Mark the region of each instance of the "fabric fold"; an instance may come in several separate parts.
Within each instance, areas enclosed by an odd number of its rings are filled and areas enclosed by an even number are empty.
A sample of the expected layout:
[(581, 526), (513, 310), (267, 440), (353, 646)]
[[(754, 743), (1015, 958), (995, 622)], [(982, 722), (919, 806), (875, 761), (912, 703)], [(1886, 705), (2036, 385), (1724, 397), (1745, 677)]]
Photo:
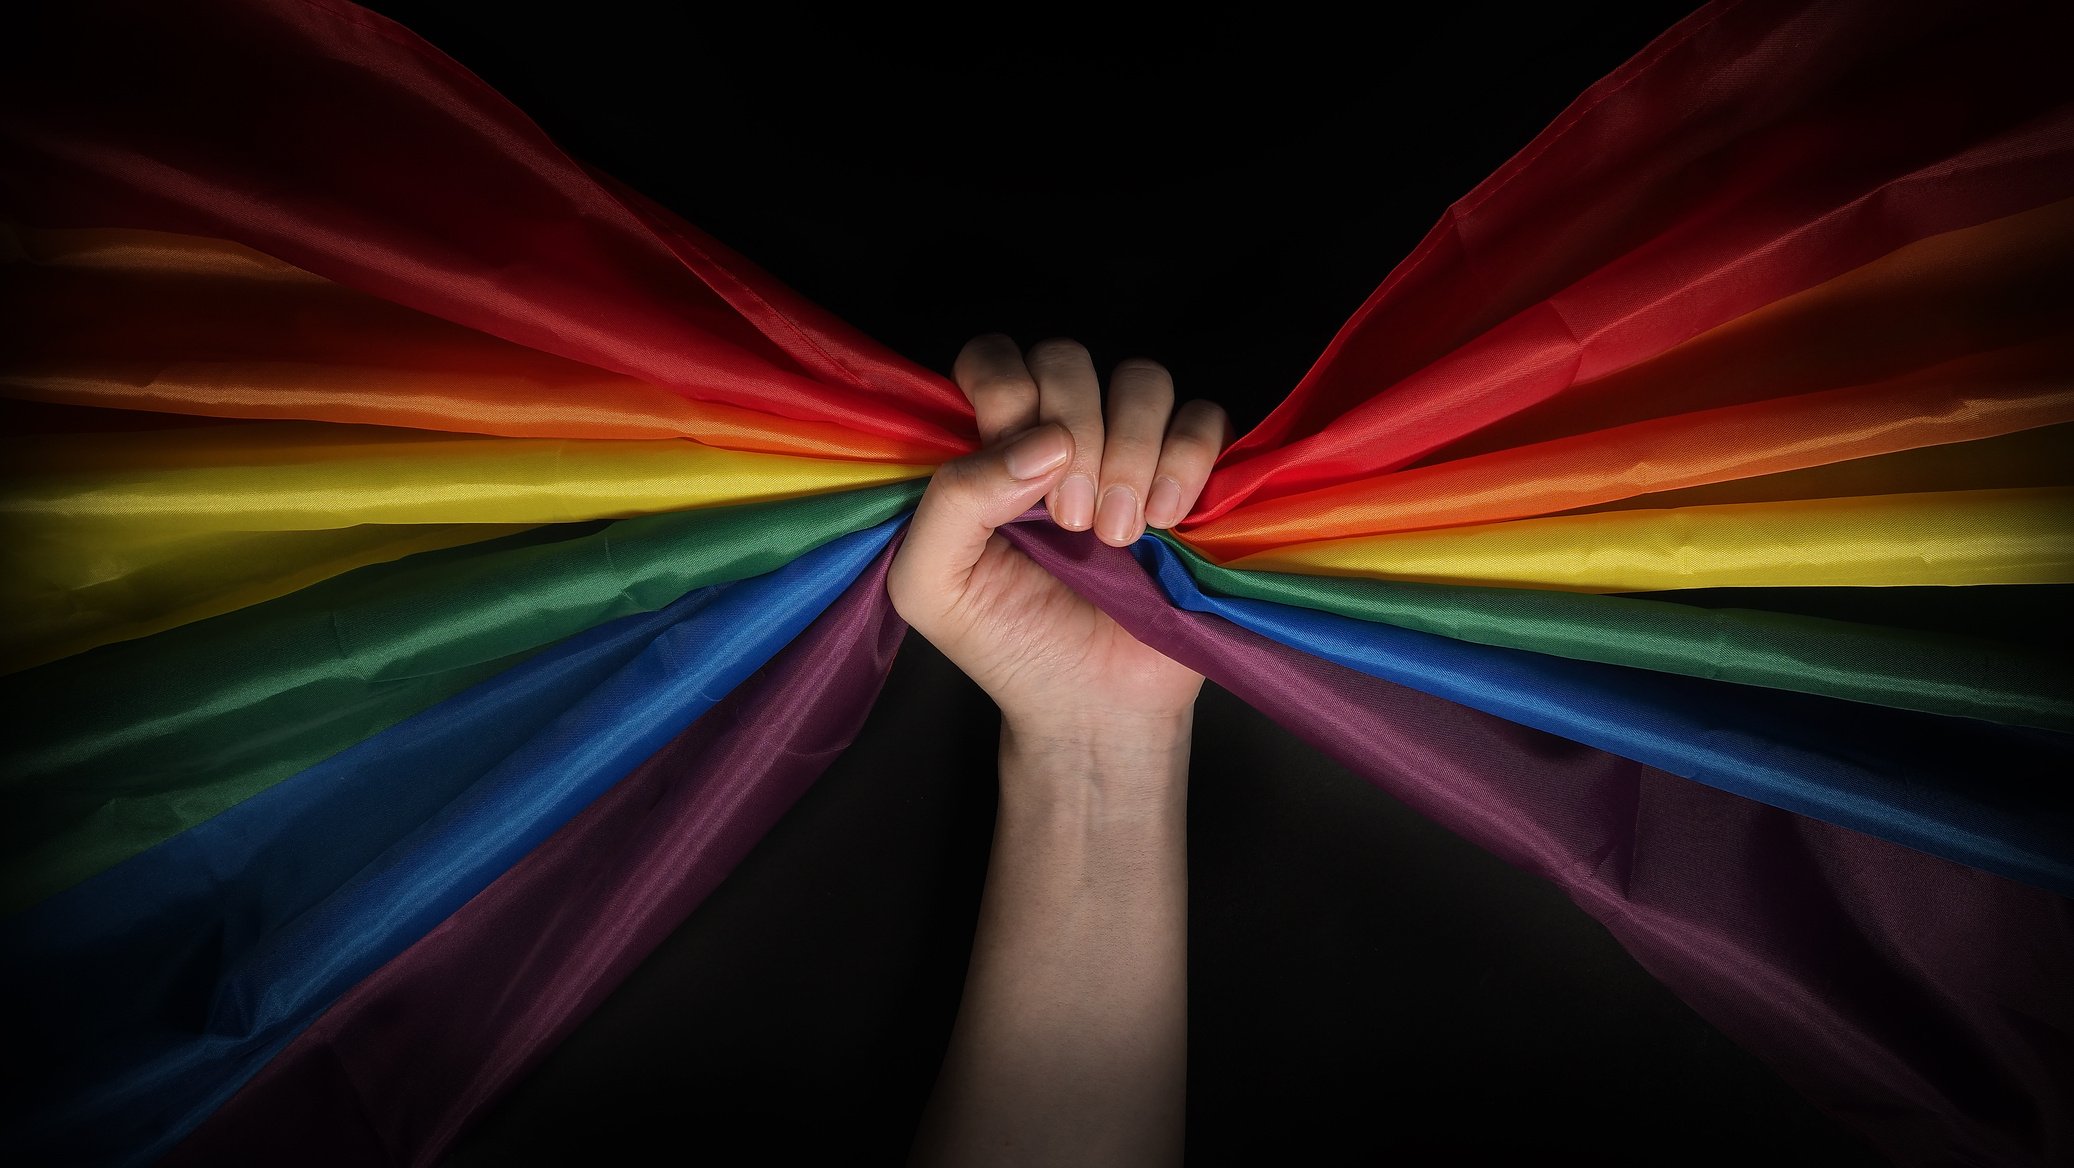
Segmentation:
[(1226, 563), (1239, 569), (1595, 592), (1626, 592), (1706, 587), (2074, 584), (2074, 487), (2057, 486), (1863, 496), (1601, 512), (1283, 545)]
[[(390, 20), (341, 0), (213, 0), (198, 10), (132, 2), (50, 12), (36, 34), (53, 51), (29, 54), (0, 81), (0, 217), (48, 228), (124, 227), (228, 239), (334, 282), (492, 336), (693, 399), (870, 434), (900, 461), (937, 462), (977, 445), (970, 405), (952, 384), (893, 355), (680, 221), (659, 235), (651, 208), (632, 209), (485, 83)], [(259, 117), (297, 132), (270, 136), (261, 153), (224, 152), (216, 143)], [(127, 29), (122, 39), (99, 35), (111, 21)], [(92, 68), (80, 68), (80, 47), (91, 46)]]
[(1303, 654), (1213, 615), (1176, 610), (1132, 554), (1035, 522), (1006, 528), (1008, 538), (1145, 643), (1194, 668), (1417, 811), (1518, 867), (1550, 879), (1700, 1014), (1902, 1165), (1990, 1162), (2044, 1167), (2071, 1153), (2074, 1061), (2074, 900), (1744, 798)]
[(6, 577), (0, 580), (0, 609), (8, 618), (0, 631), (0, 673), (13, 672), (70, 657), (102, 645), (137, 639), (275, 599), (358, 569), (415, 555), (513, 536), (535, 525), (510, 524), (367, 525), (300, 532), (220, 533), (189, 538), (149, 541), (149, 555), (140, 555), (138, 543), (129, 543), (113, 556), (114, 564), (82, 562), (81, 549), (72, 533), (54, 530), (46, 540), (15, 532), (3, 557)]
[[(2043, 1166), (2062, 1154), (2070, 1006), (2059, 988), (2074, 970), (2074, 916), (2060, 897), (1703, 786), (1303, 654), (1212, 615), (1174, 609), (1130, 554), (1032, 522), (1009, 527), (1009, 537), (1155, 647), (1202, 670), (1389, 793), (1512, 863), (1556, 882), (1686, 1001), (1904, 1164), (1938, 1163), (1949, 1154)], [(687, 870), (666, 858), (715, 838), (745, 850), (749, 819), (768, 814), (760, 769), (790, 753), (752, 747), (733, 787), (697, 811), (686, 804), (704, 784), (647, 772), (617, 789), (507, 877), (341, 1000), (168, 1158), (171, 1164), (352, 1163), (378, 1154), (399, 1163), (432, 1164), (511, 1076), (551, 1041), (540, 1030), (573, 1024), (683, 910), (682, 882), (656, 893), (643, 872)], [(486, 966), (469, 958), (524, 934), (520, 960)], [(821, 667), (826, 677), (883, 673), (837, 653)], [(742, 714), (736, 741), (765, 742), (749, 728), (797, 723)], [(2015, 946), (2032, 955), (2029, 962), (1971, 961)], [(516, 1002), (555, 1002), (556, 1008), (528, 1022)], [(568, 944), (533, 945), (540, 920)], [(684, 881), (709, 889), (710, 871), (696, 863)], [(2011, 1111), (2038, 1118), (2018, 1127), (2003, 1122)], [(632, 912), (634, 931), (607, 924)], [(485, 975), (509, 988), (487, 993)]]
[[(0, 691), (29, 730), (0, 750), (0, 790), (9, 814), (0, 818), (0, 909), (19, 909), (159, 842), (577, 632), (629, 613), (657, 611), (690, 589), (776, 570), (804, 551), (906, 512), (920, 491), (911, 483), (774, 503), (645, 517), (594, 527), (543, 527), (498, 541), (429, 553), (358, 571), (257, 606), (1, 678)], [(120, 704), (96, 700), (105, 692), (123, 694)]]
[[(1984, 454), (1996, 444), (1978, 441), (2057, 426), (2061, 458), (2074, 458), (2074, 443), (2065, 436), (2074, 408), (2074, 339), (2059, 339), (1981, 355), (1900, 383), (1882, 383), (1686, 413), (1401, 471), (1336, 487), (1290, 495), (1229, 513), (1219, 522), (1176, 531), (1191, 545), (1223, 561), (1268, 550), (1297, 539), (1347, 538), (1510, 520), (1589, 508), (1599, 511), (1651, 506), (1663, 494), (1708, 485), (1733, 502), (1742, 481), (1953, 443), (1975, 443)], [(2001, 486), (1992, 462), (1978, 468), (1984, 480), (1966, 486)], [(1886, 481), (1887, 491), (1919, 489), (1904, 476)]]
[[(33, 424), (8, 450), (5, 700), (25, 729), (0, 752), (0, 975), (41, 1077), (7, 1103), (16, 1159), (143, 1163), (188, 1137), (181, 1163), (433, 1161), (735, 865), (858, 728), (902, 634), (883, 594), (889, 548), (931, 468), (977, 446), (972, 407), (955, 385), (878, 345), (647, 197), (579, 164), (484, 82), (401, 27), (344, 0), (115, 1), (46, 11), (0, 87), (0, 395)], [(1221, 454), (1193, 514), (1126, 552), (1025, 516), (1005, 536), (1147, 643), (1213, 678), (1422, 813), (1562, 887), (1697, 1011), (1904, 1162), (2056, 1163), (2074, 1153), (2074, 912), (2074, 695), (2060, 650), (2073, 574), (2074, 109), (2062, 62), (2074, 15), (2049, 3), (1717, 0), (1596, 85), (1447, 215), (1350, 318), (1293, 393)]]
[(725, 450), (687, 440), (517, 439), (311, 422), (261, 422), (110, 433), (23, 436), (0, 444), (12, 472), (0, 505), (0, 525), (9, 535), (13, 568), (0, 593), (18, 663), (53, 659), (58, 646), (109, 641), (122, 626), (161, 628), (279, 594), (400, 552), (494, 537), (522, 527), (740, 505), (865, 488), (925, 477), (929, 466), (798, 457)]
[(2066, 732), (2074, 731), (2074, 668), (2062, 652), (1975, 635), (1950, 634), (1744, 607), (1709, 608), (1675, 602), (1676, 592), (1653, 599), (1535, 589), (1477, 587), (1235, 570), (1213, 564), (1179, 541), (1155, 532), (1205, 594), (1273, 602), (1485, 645), (1920, 711)]
[[(2060, 777), (2074, 772), (2074, 735), (1950, 718), (1492, 647), (1275, 603), (1205, 595), (1167, 543), (1146, 538), (1133, 546), (1174, 604), (1212, 613), (1307, 653), (1750, 798), (2061, 893), (2074, 895), (2074, 797)], [(1981, 773), (1978, 759), (1994, 759), (1995, 771)], [(2072, 696), (2062, 685), (2057, 695), (2062, 708)]]
[(501, 438), (327, 423), (269, 422), (80, 436), (45, 435), (0, 446), (14, 471), (0, 519), (33, 535), (78, 532), (83, 543), (99, 534), (102, 556), (131, 544), (214, 533), (325, 530), (365, 524), (560, 523), (769, 501), (926, 477), (929, 466), (792, 457), (725, 450), (683, 439), (617, 440)]
[(330, 281), (229, 240), (166, 232), (108, 228), (59, 229), (0, 224), (0, 393), (33, 400), (228, 418), (325, 421), (516, 437), (647, 439), (693, 437), (710, 446), (809, 457), (899, 461), (905, 446), (858, 430), (685, 395), (507, 341)]
[[(450, 918), (346, 994), (163, 1161), (166, 1165), (436, 1163), (458, 1134), (575, 1026), (724, 878), (859, 731), (907, 630), (885, 598), (886, 551), (797, 642)], [(490, 951), (507, 958), (484, 963), (476, 956)]]
[[(238, 805), (200, 837), (175, 844), (171, 858), (141, 857), (6, 925), (11, 1000), (38, 1003), (13, 1029), (34, 1039), (51, 1063), (34, 1093), (15, 1100), (24, 1152), (40, 1162), (143, 1162), (207, 1114), (338, 996), (447, 918), (764, 665), (879, 558), (901, 518), (839, 537), (763, 576), (693, 591), (652, 615), (630, 617), (587, 634), (584, 645), (507, 673), (412, 724), (368, 740), (311, 773)], [(162, 877), (205, 858), (226, 861), (198, 900), (187, 882)], [(129, 971), (152, 969), (157, 991), (140, 992)], [(330, 838), (333, 819), (360, 825), (352, 840)], [(218, 942), (200, 953), (191, 948), (195, 927)], [(444, 800), (418, 786), (425, 776), (451, 794)], [(323, 860), (307, 866), (302, 853), (314, 849)]]
[(1925, 239), (2063, 201), (2074, 188), (2074, 116), (2050, 45), (2074, 34), (2074, 18), (2043, 4), (1912, 4), (1905, 13), (1866, 0), (1818, 5), (1755, 0), (1701, 8), (1580, 97), (1509, 162), (1458, 202), (1350, 319), (1292, 394), (1223, 457), (1190, 521), (1206, 524), (1238, 506), (1398, 470), (1503, 423), (1515, 444), (1562, 435), (1548, 420), (1580, 386), (1648, 361), (1713, 329)]

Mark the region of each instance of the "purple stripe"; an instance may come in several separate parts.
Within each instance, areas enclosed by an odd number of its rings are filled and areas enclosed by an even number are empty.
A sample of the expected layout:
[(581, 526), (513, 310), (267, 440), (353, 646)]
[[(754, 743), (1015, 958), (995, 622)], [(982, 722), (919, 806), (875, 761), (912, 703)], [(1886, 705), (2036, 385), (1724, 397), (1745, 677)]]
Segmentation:
[[(1128, 553), (1041, 522), (1011, 524), (1007, 536), (1141, 639), (1197, 669), (1409, 805), (1514, 864), (1555, 881), (1693, 1008), (1903, 1162), (2047, 1162), (2066, 1155), (2074, 974), (2074, 921), (2063, 898), (1725, 793), (1307, 656), (1219, 619), (1173, 609)], [(347, 995), (174, 1154), (174, 1164), (433, 1162), (465, 1126), (570, 1030), (710, 891), (857, 732), (904, 629), (883, 599), (884, 559), (773, 664), (438, 929)]]
[(1516, 866), (1550, 879), (1608, 928), (1637, 961), (1709, 1021), (1900, 1163), (2067, 1163), (2074, 1151), (2069, 1085), (2074, 1072), (2074, 903), (2044, 891), (1746, 799), (1310, 657), (1214, 616), (1176, 611), (1128, 552), (1039, 523), (1012, 526), (1007, 537), (1141, 640), (1202, 673), (1409, 806)]
[(433, 1163), (468, 1124), (580, 1023), (627, 974), (692, 912), (852, 741), (878, 695), (906, 628), (886, 600), (885, 575), (900, 534), (826, 612), (770, 663), (430, 933), (345, 994), (162, 1163), (195, 1165)]

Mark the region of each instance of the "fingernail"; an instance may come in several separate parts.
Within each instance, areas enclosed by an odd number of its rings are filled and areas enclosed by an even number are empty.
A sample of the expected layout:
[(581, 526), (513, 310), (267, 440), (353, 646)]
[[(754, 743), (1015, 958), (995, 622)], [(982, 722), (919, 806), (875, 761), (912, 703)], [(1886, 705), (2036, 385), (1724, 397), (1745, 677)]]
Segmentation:
[(1059, 427), (1046, 425), (1016, 439), (1004, 450), (1004, 464), (1011, 476), (1021, 481), (1041, 477), (1071, 456), (1071, 438)]
[(1093, 523), (1094, 497), (1094, 485), (1091, 479), (1083, 474), (1068, 475), (1058, 489), (1055, 518), (1062, 526), (1075, 531), (1087, 529)]
[(1102, 539), (1114, 545), (1128, 544), (1138, 536), (1137, 500), (1134, 490), (1118, 484), (1104, 492), (1100, 501), (1097, 530)]
[(1180, 520), (1180, 490), (1176, 480), (1163, 475), (1156, 478), (1152, 486), (1146, 507), (1146, 522), (1153, 527), (1168, 528)]

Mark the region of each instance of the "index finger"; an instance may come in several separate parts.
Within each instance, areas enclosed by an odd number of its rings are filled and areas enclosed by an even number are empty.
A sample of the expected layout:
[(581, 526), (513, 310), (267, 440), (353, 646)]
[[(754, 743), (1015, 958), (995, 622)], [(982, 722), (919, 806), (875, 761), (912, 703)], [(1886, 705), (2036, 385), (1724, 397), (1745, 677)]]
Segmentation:
[(973, 404), (982, 446), (991, 447), (1002, 436), (1012, 435), (1037, 424), (1039, 412), (1039, 390), (1020, 349), (1012, 339), (1002, 334), (986, 334), (967, 341), (954, 362), (952, 377)]

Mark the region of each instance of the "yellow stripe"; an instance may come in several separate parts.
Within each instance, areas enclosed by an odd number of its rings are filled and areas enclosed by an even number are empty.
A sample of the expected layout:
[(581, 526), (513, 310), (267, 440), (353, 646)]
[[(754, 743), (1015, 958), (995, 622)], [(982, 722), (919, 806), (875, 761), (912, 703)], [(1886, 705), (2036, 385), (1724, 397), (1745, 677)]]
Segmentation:
[(1616, 592), (1705, 587), (1958, 585), (2074, 582), (2074, 488), (2049, 487), (1900, 494), (1594, 513), (1296, 544), (1230, 561), (1241, 569), (1592, 592)]
[(284, 422), (209, 426), (114, 434), (45, 436), (0, 448), (16, 470), (0, 502), (0, 515), (17, 528), (107, 531), (140, 541), (210, 532), (329, 529), (369, 523), (555, 523), (758, 502), (885, 484), (926, 476), (934, 467), (721, 450), (684, 439), (641, 440), (509, 438), (320, 423)]
[(545, 524), (744, 504), (861, 488), (926, 476), (934, 467), (754, 453), (713, 448), (683, 439), (640, 440), (507, 438), (311, 422), (268, 422), (24, 438), (0, 447), (13, 472), (0, 496), (0, 519), (13, 562), (0, 587), (0, 668), (21, 668), (107, 642), (135, 637), (279, 596), (357, 567)]
[(0, 583), (0, 672), (17, 671), (117, 641), (134, 639), (279, 597), (359, 567), (526, 530), (526, 525), (366, 525), (326, 531), (207, 535), (156, 544), (150, 559), (97, 556), (78, 544), (42, 541), (13, 545), (14, 562)]

